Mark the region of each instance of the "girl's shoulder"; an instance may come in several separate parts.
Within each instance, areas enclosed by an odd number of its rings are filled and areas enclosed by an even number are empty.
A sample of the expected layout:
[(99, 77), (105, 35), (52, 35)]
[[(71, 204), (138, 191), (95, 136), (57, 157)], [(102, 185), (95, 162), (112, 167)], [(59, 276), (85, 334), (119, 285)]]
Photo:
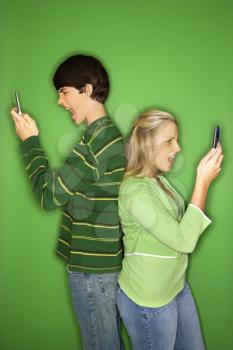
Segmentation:
[(155, 180), (148, 177), (126, 177), (128, 178), (124, 178), (121, 184), (120, 189), (120, 193), (131, 191), (129, 192), (133, 192), (132, 191), (136, 193), (140, 192), (144, 190), (155, 190), (155, 187), (157, 187), (156, 181)]

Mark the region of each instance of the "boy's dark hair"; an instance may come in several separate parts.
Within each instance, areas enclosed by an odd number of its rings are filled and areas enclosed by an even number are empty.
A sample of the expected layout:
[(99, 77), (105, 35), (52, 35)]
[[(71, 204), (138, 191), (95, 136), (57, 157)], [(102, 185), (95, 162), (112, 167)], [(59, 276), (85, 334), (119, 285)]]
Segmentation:
[(100, 61), (96, 58), (92, 56), (77, 54), (66, 59), (57, 69), (54, 75), (53, 80), (54, 87), (58, 90), (65, 86), (75, 87), (77, 89), (81, 92), (84, 92), (86, 84), (90, 84), (93, 86), (93, 90), (91, 98), (101, 103), (104, 103), (108, 96), (110, 87), (109, 80), (107, 72)]

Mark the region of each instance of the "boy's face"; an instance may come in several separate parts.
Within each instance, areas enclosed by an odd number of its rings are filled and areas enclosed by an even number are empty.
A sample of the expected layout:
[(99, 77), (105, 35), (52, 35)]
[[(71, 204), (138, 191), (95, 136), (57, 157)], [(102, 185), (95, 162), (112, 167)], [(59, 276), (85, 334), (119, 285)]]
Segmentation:
[(89, 98), (85, 92), (84, 93), (80, 93), (76, 88), (72, 87), (64, 86), (58, 90), (59, 96), (58, 100), (58, 104), (62, 106), (72, 114), (72, 118), (75, 123), (79, 125), (80, 124), (86, 121), (86, 115), (88, 108), (88, 106)]

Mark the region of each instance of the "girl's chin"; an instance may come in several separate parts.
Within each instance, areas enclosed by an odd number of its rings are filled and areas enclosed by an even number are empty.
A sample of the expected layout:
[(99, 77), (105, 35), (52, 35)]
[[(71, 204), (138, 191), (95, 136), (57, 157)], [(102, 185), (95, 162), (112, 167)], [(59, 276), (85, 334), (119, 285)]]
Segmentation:
[(165, 166), (160, 168), (159, 170), (161, 173), (165, 173), (170, 171), (173, 165), (174, 164), (171, 164), (167, 165), (165, 168)]

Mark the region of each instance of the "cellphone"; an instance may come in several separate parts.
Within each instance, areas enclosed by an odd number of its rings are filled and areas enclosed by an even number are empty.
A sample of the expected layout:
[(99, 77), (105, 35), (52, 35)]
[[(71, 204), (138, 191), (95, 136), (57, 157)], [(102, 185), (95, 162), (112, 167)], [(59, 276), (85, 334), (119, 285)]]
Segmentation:
[(20, 103), (18, 95), (16, 91), (15, 90), (15, 95), (17, 110), (17, 112), (20, 116), (22, 113)]
[(213, 140), (212, 147), (212, 148), (216, 148), (218, 143), (220, 139), (220, 127), (218, 126), (216, 126), (214, 130)]

